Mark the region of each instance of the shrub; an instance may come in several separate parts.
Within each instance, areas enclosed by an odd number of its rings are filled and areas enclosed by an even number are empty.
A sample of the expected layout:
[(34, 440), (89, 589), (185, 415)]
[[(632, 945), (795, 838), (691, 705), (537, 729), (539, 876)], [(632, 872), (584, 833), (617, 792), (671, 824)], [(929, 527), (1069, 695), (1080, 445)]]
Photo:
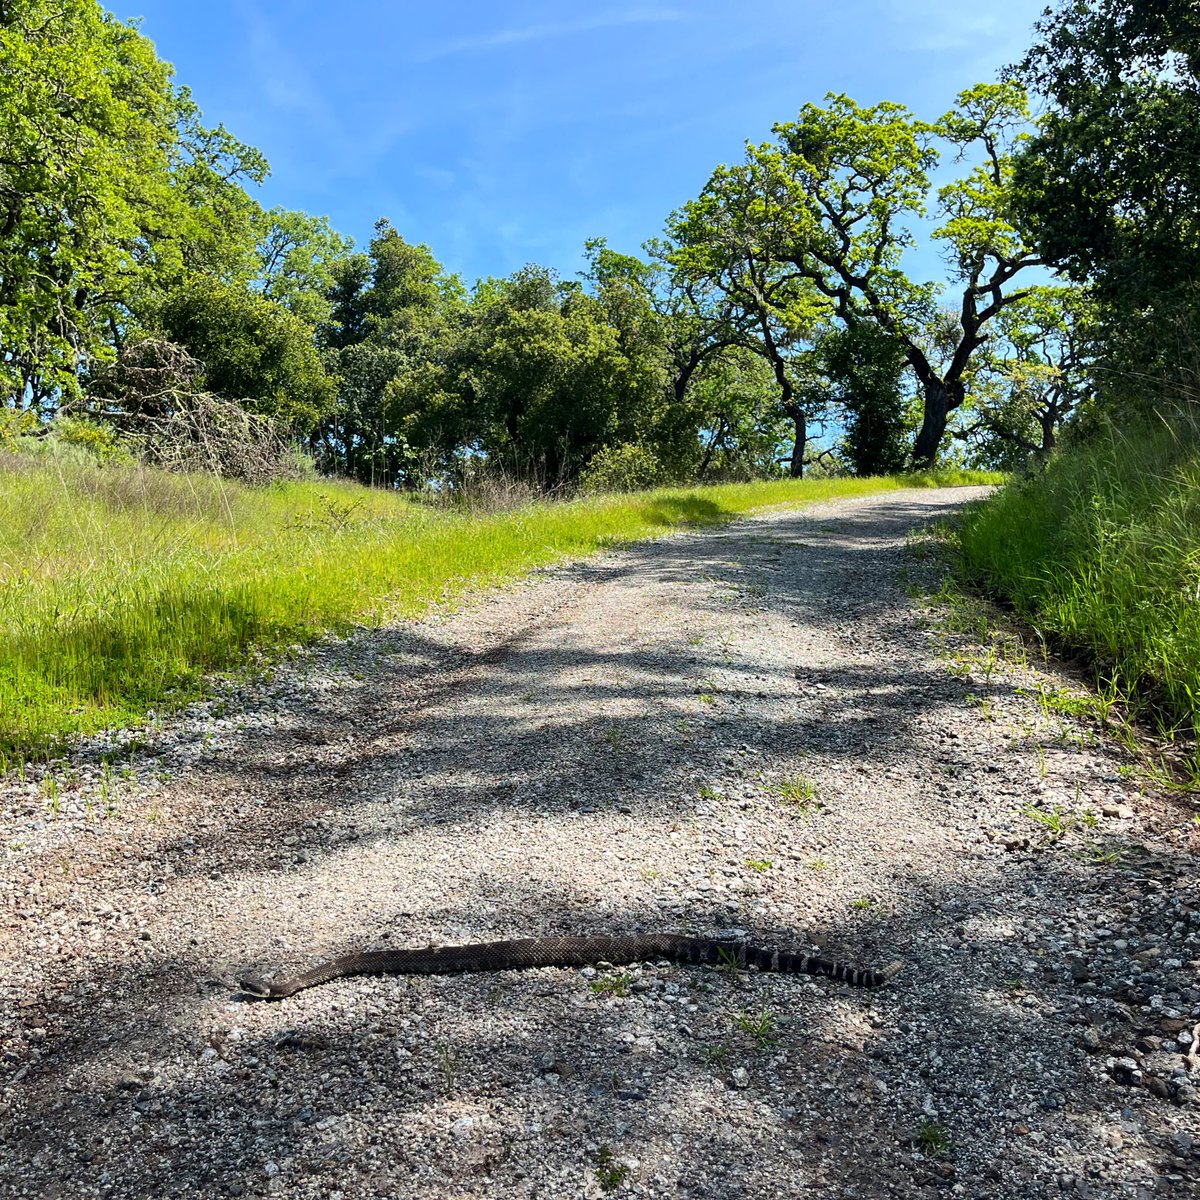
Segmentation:
[(630, 492), (651, 488), (662, 482), (663, 468), (657, 456), (649, 448), (632, 443), (602, 448), (593, 458), (581, 476), (581, 490), (588, 495), (609, 492)]

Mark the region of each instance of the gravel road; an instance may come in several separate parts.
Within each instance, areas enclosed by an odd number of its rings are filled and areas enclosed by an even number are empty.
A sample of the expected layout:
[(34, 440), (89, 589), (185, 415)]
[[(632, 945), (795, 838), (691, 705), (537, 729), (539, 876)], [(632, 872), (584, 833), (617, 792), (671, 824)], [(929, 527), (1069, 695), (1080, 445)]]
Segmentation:
[[(986, 620), (982, 607), (931, 603), (943, 566), (917, 530), (977, 493), (962, 489), (902, 492), (759, 516), (713, 531), (678, 535), (543, 572), (424, 621), (356, 634), (139, 733), (83, 746), (70, 761), (0, 786), (0, 1197), (818, 1197), (1144, 1197), (1200, 1195), (1200, 834), (1183, 799), (1153, 792), (1087, 712), (1075, 685)], [(273, 1005), (238, 997), (234, 981), (248, 969), (278, 975), (357, 948), (553, 934), (659, 931), (735, 936), (875, 965), (901, 957), (906, 969), (888, 988), (866, 993), (814, 979), (652, 964), (449, 977), (345, 979)]]

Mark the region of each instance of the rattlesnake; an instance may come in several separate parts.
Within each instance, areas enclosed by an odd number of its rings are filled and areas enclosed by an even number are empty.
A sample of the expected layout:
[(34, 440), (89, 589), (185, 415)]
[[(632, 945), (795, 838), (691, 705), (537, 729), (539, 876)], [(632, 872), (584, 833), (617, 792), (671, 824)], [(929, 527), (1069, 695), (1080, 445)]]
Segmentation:
[(580, 966), (604, 962), (616, 965), (641, 961), (668, 960), (685, 964), (752, 966), (764, 971), (813, 974), (860, 987), (873, 988), (887, 983), (901, 969), (898, 961), (880, 970), (857, 968), (838, 961), (787, 951), (772, 951), (734, 940), (717, 940), (674, 934), (646, 934), (638, 935), (542, 937), (453, 946), (363, 952), (339, 957), (296, 976), (268, 982), (252, 975), (238, 981), (242, 991), (254, 997), (273, 1000), (285, 998), (301, 990), (346, 976), (383, 973), (440, 974), (556, 966)]

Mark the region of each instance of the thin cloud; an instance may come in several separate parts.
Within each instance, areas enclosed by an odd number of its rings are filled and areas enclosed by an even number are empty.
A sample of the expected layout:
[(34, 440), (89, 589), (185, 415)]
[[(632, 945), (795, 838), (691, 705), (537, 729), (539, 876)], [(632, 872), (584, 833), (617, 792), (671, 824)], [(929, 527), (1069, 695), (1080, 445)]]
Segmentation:
[(889, 0), (886, 7), (894, 21), (910, 32), (904, 43), (907, 50), (925, 52), (943, 52), (973, 48), (988, 39), (995, 37), (1002, 26), (996, 14), (978, 9), (968, 10), (955, 0)]
[(490, 33), (449, 41), (428, 48), (413, 56), (415, 61), (422, 62), (464, 54), (476, 53), (518, 45), (570, 37), (606, 29), (643, 24), (661, 24), (682, 22), (688, 19), (688, 14), (674, 9), (647, 9), (600, 15), (573, 21), (543, 22), (521, 27), (502, 29)]
[(256, 75), (262, 96), (272, 108), (284, 114), (304, 117), (322, 131), (337, 134), (340, 130), (337, 115), (302, 62), (285, 47), (278, 35), (276, 25), (254, 0), (237, 0), (235, 10), (242, 19), (247, 33), (247, 49), (254, 62)]

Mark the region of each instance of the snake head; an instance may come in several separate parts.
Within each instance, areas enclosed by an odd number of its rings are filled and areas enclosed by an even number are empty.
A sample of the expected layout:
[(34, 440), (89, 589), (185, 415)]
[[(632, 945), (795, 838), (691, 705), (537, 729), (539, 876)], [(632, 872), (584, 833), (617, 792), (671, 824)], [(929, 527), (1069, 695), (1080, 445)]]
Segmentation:
[(248, 976), (238, 980), (238, 986), (244, 994), (260, 999), (270, 999), (275, 998), (270, 984), (255, 976)]

